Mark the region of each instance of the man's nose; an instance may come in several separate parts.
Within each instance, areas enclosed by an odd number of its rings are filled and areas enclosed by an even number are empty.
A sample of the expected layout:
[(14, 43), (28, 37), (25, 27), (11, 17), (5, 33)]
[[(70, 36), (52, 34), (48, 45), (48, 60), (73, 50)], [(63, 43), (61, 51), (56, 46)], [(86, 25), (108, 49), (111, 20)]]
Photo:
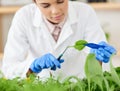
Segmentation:
[(51, 9), (52, 14), (57, 14), (61, 11), (60, 10), (58, 6), (53, 6)]

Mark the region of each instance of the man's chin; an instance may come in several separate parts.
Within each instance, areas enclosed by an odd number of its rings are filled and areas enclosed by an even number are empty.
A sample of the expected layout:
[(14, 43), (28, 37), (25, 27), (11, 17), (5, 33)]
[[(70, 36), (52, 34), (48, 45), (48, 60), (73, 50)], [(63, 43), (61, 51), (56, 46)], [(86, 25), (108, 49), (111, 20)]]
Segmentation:
[(52, 21), (48, 20), (50, 23), (55, 24), (59, 24), (61, 22), (57, 21)]

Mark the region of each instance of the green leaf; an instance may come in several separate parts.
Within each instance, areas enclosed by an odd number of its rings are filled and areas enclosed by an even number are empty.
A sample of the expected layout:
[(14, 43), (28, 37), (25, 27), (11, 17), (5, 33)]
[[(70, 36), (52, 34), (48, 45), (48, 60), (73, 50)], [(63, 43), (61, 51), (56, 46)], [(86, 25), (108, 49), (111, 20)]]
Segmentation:
[(96, 59), (94, 54), (89, 54), (87, 57), (85, 67), (86, 76), (90, 76), (91, 77), (95, 75), (99, 75), (103, 76), (102, 68), (100, 64)]
[(112, 61), (110, 59), (110, 67), (112, 79), (120, 88), (120, 79), (112, 64)]
[(105, 85), (106, 91), (112, 91), (112, 89), (110, 90), (109, 84), (106, 78), (104, 77), (103, 77)]
[(85, 44), (87, 44), (87, 41), (83, 40), (79, 40), (75, 42), (74, 48), (80, 51), (81, 50), (85, 47)]
[(93, 82), (99, 86), (101, 90), (102, 91), (103, 91), (102, 82), (103, 84), (103, 75), (102, 68), (100, 64), (96, 59), (94, 54), (89, 54), (86, 60), (85, 67), (85, 73), (88, 80), (88, 85), (89, 91), (90, 91), (90, 86), (91, 88), (90, 83)]

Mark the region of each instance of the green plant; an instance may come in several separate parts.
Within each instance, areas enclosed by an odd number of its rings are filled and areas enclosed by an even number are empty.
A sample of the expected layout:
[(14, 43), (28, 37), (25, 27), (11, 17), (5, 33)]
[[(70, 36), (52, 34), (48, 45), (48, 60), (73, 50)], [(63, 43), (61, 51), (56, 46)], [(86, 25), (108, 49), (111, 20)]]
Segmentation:
[[(94, 54), (89, 54), (87, 57), (85, 65), (85, 70), (86, 78), (82, 79), (76, 78), (78, 77), (72, 76), (67, 78), (63, 81), (62, 82), (58, 79), (54, 79), (52, 76), (44, 81), (43, 81), (39, 78), (32, 74), (31, 74), (29, 78), (23, 79), (19, 78), (19, 77), (12, 79), (5, 79), (2, 74), (0, 80), (0, 91), (120, 91), (120, 67), (114, 68), (111, 61), (110, 66), (111, 71), (109, 72), (103, 72), (101, 66), (97, 60), (96, 59)], [(74, 46), (70, 46), (76, 48), (77, 50), (81, 50), (86, 46), (87, 42), (83, 40), (80, 40), (76, 42)], [(93, 47), (98, 46), (96, 45), (90, 45)]]

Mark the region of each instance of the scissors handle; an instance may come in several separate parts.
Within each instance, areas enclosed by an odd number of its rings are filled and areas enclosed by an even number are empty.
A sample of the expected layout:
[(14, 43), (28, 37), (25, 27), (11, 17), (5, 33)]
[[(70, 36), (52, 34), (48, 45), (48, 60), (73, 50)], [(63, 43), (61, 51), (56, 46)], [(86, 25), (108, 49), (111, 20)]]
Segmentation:
[(61, 53), (57, 59), (58, 60), (60, 60), (63, 55), (69, 47), (68, 45), (62, 53)]
[(97, 49), (101, 47), (102, 48), (106, 47), (103, 45), (101, 45), (93, 43), (88, 43), (86, 44), (85, 45), (85, 46), (95, 49)]
[(56, 59), (59, 60), (60, 60), (63, 55), (64, 54), (60, 54), (58, 58)]

